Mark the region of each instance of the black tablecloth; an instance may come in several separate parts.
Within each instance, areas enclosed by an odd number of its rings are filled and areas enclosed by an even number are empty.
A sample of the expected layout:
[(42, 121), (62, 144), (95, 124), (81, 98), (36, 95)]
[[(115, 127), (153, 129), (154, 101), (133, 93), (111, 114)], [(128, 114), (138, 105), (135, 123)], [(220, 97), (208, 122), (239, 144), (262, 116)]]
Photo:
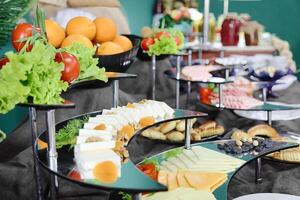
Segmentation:
[[(27, 119), (14, 131), (10, 134), (4, 142), (0, 143), (0, 199), (34, 199), (35, 193), (35, 187), (33, 175), (33, 166), (31, 144), (30, 127)], [(231, 181), (228, 194), (228, 199), (251, 193), (262, 192), (273, 192), (286, 193), (300, 196), (300, 165), (279, 163), (271, 161), (263, 160), (262, 170), (264, 179), (262, 184), (255, 184), (255, 164), (251, 163), (242, 168)], [(56, 118), (57, 122), (64, 120), (72, 116), (84, 113), (112, 107), (112, 91), (111, 86), (106, 88), (96, 89), (73, 89), (65, 94), (66, 99), (74, 101), (77, 105), (75, 109), (62, 109), (56, 111)], [(120, 103), (121, 105), (149, 97), (151, 93), (151, 62), (137, 62), (132, 65), (128, 72), (138, 74), (138, 78), (131, 80), (124, 80), (120, 82)], [(200, 106), (196, 97), (196, 93), (192, 93), (192, 95), (189, 108), (209, 113), (211, 118), (215, 119), (222, 124), (228, 129), (235, 127), (242, 128), (246, 128), (261, 122), (247, 119), (239, 117), (232, 112), (227, 110), (221, 111), (204, 106)], [(87, 188), (59, 179), (59, 191), (60, 199), (109, 199), (110, 192)], [(167, 59), (157, 63), (157, 99), (162, 100), (174, 106), (175, 88), (175, 81), (166, 79), (162, 72), (171, 66)], [(165, 149), (173, 147), (169, 145), (148, 141), (145, 145), (144, 141), (135, 141), (130, 145), (131, 153), (131, 157), (133, 161), (139, 161), (146, 155), (152, 155)], [(288, 103), (300, 103), (300, 86), (299, 82), (295, 82), (289, 89), (278, 93), (280, 97), (276, 101)], [(300, 133), (300, 119), (288, 121), (275, 121), (273, 126), (279, 130), (287, 130)], [(38, 111), (38, 128), (40, 133), (45, 130), (45, 119), (43, 111)], [(48, 173), (42, 169), (43, 183), (43, 188), (46, 192), (48, 188)], [(181, 105), (185, 105), (185, 96), (181, 95)]]

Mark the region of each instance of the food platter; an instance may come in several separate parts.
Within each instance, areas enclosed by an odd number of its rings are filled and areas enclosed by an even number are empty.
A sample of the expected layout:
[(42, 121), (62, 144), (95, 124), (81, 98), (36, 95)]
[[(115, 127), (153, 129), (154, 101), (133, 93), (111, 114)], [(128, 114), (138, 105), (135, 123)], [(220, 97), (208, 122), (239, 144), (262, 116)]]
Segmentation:
[[(300, 138), (299, 134), (290, 132), (281, 131), (277, 132), (275, 129), (270, 126), (262, 124), (258, 125), (253, 126), (246, 131), (243, 127), (243, 129), (233, 129), (229, 132), (224, 135), (223, 138), (226, 139), (236, 139), (236, 136), (232, 136), (234, 135), (238, 132), (242, 132), (246, 134), (253, 135), (255, 131), (258, 135), (258, 137), (265, 137), (269, 138), (274, 141), (289, 142), (297, 143), (300, 144)], [(293, 148), (286, 150), (283, 151), (285, 152), (275, 152), (272, 154), (267, 155), (263, 157), (264, 159), (279, 162), (290, 164), (299, 164), (300, 162), (300, 151), (298, 146), (294, 151)]]
[[(169, 78), (179, 81), (185, 82), (200, 83), (208, 83), (223, 84), (230, 83), (234, 82), (231, 80), (227, 80), (222, 78), (214, 77), (218, 79), (215, 79), (211, 78), (210, 80), (202, 80), (204, 81), (198, 80), (192, 80), (187, 77), (181, 73), (180, 74), (178, 78), (175, 69), (169, 69), (165, 71), (164, 70), (164, 74)], [(216, 66), (215, 65), (214, 71), (224, 70), (224, 67)]]
[[(85, 179), (83, 182), (83, 180), (68, 176), (73, 172), (75, 166), (74, 155), (74, 150), (69, 146), (65, 146), (57, 150), (58, 154), (57, 161), (57, 170), (51, 169), (48, 165), (48, 156), (46, 151), (44, 150), (35, 151), (38, 161), (40, 165), (48, 170), (53, 174), (73, 182), (75, 182), (81, 185), (110, 190), (123, 191), (131, 193), (137, 193), (147, 191), (149, 192), (154, 191), (162, 191), (166, 190), (166, 187), (150, 179), (138, 170), (130, 160), (121, 164), (121, 172), (122, 176), (119, 177), (115, 183), (109, 184), (97, 181), (96, 179), (90, 180)], [(175, 110), (173, 117), (176, 119), (190, 118), (206, 116), (204, 113), (182, 110)], [(102, 113), (102, 111), (98, 111), (96, 112), (89, 113), (82, 115), (80, 115), (56, 124), (56, 129), (58, 131), (67, 125), (70, 120), (79, 119), (83, 119), (87, 117), (94, 117)], [(45, 141), (47, 137), (47, 133), (45, 132), (40, 135), (39, 140)], [(38, 149), (38, 139), (35, 144), (36, 149)], [(169, 121), (173, 119), (167, 119), (164, 121)]]
[[(147, 140), (152, 140), (161, 143), (169, 144), (174, 145), (183, 145), (185, 142), (184, 131), (185, 133), (185, 127), (183, 127), (186, 123), (182, 120), (175, 120), (177, 121), (165, 122), (160, 122), (146, 130), (139, 130), (136, 137), (141, 137)], [(203, 116), (205, 117), (191, 119), (193, 124), (191, 143), (203, 142), (218, 138), (223, 136), (226, 131), (223, 126), (216, 122), (212, 120), (207, 116)], [(177, 137), (182, 138), (178, 141)], [(195, 138), (199, 135), (198, 139)], [(194, 133), (195, 137), (192, 137)]]
[(235, 110), (253, 111), (275, 111), (288, 110), (292, 110), (299, 109), (298, 107), (282, 105), (280, 105), (269, 103), (264, 103), (263, 105), (259, 106), (257, 106), (249, 108), (237, 108), (223, 107), (225, 106), (218, 107), (217, 105), (207, 104), (209, 103), (204, 103), (200, 102), (203, 104), (211, 107), (224, 109)]
[[(216, 199), (227, 199), (227, 192), (228, 186), (232, 177), (245, 165), (252, 160), (279, 149), (284, 149), (293, 147), (298, 145), (294, 143), (276, 142), (273, 143), (271, 148), (263, 151), (256, 155), (248, 154), (241, 155), (237, 157), (232, 157), (235, 162), (241, 161), (234, 167), (235, 169), (228, 170), (227, 177), (223, 184), (215, 189), (212, 193)], [(151, 157), (136, 163), (138, 165), (148, 163), (155, 162), (159, 165), (161, 170), (167, 170), (163, 167), (166, 166), (166, 160), (170, 162), (170, 159), (175, 156), (175, 157), (181, 158), (180, 153), (184, 151), (191, 151), (191, 150), (184, 150), (184, 147), (179, 147), (157, 154)], [(201, 155), (205, 153), (209, 152), (209, 159), (213, 159), (212, 155), (218, 155), (218, 159), (223, 156), (229, 159), (228, 155), (225, 155), (224, 151), (218, 149), (218, 145), (227, 142), (231, 140), (221, 140), (219, 141), (214, 141), (195, 144), (192, 145), (192, 150), (194, 152), (193, 148), (200, 148), (197, 150), (204, 150)], [(209, 163), (209, 160), (204, 161)], [(207, 157), (202, 159), (208, 159)], [(175, 173), (174, 171), (170, 174)], [(209, 172), (209, 167), (207, 169)], [(189, 185), (191, 183), (188, 181)], [(186, 155), (186, 153), (182, 153)]]

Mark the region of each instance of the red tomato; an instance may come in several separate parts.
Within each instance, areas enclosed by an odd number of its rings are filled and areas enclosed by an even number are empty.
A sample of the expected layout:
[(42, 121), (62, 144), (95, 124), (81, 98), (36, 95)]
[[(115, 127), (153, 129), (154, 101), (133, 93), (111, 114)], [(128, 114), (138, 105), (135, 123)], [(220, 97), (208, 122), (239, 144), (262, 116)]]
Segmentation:
[(56, 53), (55, 57), (55, 61), (59, 63), (63, 62), (64, 64), (64, 70), (62, 73), (61, 80), (68, 82), (70, 85), (70, 83), (78, 78), (80, 71), (80, 65), (76, 57), (73, 55), (66, 52), (62, 52), (60, 53)]
[(162, 36), (168, 37), (172, 37), (171, 36), (168, 32), (163, 31), (161, 31), (159, 32), (155, 35), (156, 40), (157, 38), (159, 41)]
[[(15, 28), (13, 29), (12, 34), (12, 44), (13, 46), (16, 50), (18, 52), (23, 48), (26, 42), (27, 41), (19, 42), (18, 41), (18, 40), (23, 39), (29, 37), (33, 36), (32, 35), (33, 26), (31, 24), (27, 23), (19, 23), (21, 24), (17, 24)], [(31, 51), (32, 47), (32, 45), (28, 45), (27, 49), (25, 50), (30, 51)]]
[(210, 103), (209, 95), (210, 96), (212, 92), (212, 90), (208, 88), (200, 87), (199, 91), (200, 97), (200, 101), (204, 103)]
[(72, 171), (68, 174), (69, 179), (70, 178), (78, 181), (81, 181), (81, 176), (79, 172), (74, 170)]
[(141, 47), (144, 51), (148, 51), (150, 46), (154, 44), (154, 39), (152, 38), (144, 38), (141, 43)]
[(138, 168), (152, 179), (155, 180), (157, 180), (158, 174), (158, 170), (157, 172), (156, 168), (154, 164), (142, 164), (144, 165), (139, 165)]
[(182, 43), (180, 38), (179, 38), (177, 35), (174, 39), (176, 43), (177, 47), (178, 46)]
[(2, 58), (0, 60), (0, 69), (3, 69), (1, 68), (9, 62), (9, 59), (6, 57)]

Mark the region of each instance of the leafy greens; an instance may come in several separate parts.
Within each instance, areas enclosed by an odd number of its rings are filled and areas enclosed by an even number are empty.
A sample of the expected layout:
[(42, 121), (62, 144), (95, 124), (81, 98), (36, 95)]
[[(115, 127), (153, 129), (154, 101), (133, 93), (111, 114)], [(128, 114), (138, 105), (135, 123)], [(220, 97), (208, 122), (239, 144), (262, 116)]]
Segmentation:
[[(149, 48), (148, 55), (154, 55), (158, 56), (164, 54), (175, 54), (179, 53), (179, 50), (183, 47), (184, 43), (184, 37), (183, 33), (179, 30), (172, 28), (168, 28), (170, 29), (161, 29), (155, 30), (156, 33), (162, 31), (164, 31), (170, 33), (171, 37), (167, 36), (161, 36), (160, 39), (155, 38), (155, 42)], [(174, 38), (177, 37), (179, 38), (181, 42), (179, 46), (178, 47)]]
[(80, 64), (80, 74), (77, 80), (75, 81), (78, 81), (86, 79), (96, 79), (107, 82), (107, 77), (105, 73), (105, 68), (100, 68), (97, 66), (98, 62), (98, 59), (93, 57), (95, 53), (96, 49), (96, 47), (92, 48), (88, 48), (83, 45), (79, 43), (73, 43), (73, 44), (64, 48), (65, 51), (76, 56)]
[(24, 51), (19, 53), (8, 52), (6, 55), (9, 61), (0, 71), (0, 113), (4, 114), (14, 108), (16, 104), (29, 102), (37, 104), (59, 104), (63, 102), (60, 94), (68, 88), (68, 84), (62, 81), (61, 80), (61, 71), (65, 68), (63, 64), (56, 63), (54, 59), (56, 51), (55, 48), (38, 40), (35, 43), (33, 49), (29, 52)]
[(61, 148), (66, 145), (70, 145), (70, 149), (71, 148), (76, 144), (76, 138), (79, 132), (79, 129), (83, 127), (84, 123), (85, 123), (88, 121), (88, 117), (81, 119), (75, 119), (68, 121), (67, 125), (61, 129), (56, 133), (56, 147), (57, 149)]

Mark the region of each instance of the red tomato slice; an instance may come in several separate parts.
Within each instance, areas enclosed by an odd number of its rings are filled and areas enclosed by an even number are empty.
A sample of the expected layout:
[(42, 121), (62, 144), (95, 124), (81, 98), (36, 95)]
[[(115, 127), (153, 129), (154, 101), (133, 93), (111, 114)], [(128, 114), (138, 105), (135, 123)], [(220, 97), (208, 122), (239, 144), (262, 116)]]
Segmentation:
[(6, 57), (2, 58), (0, 60), (0, 69), (2, 69), (2, 67), (6, 65), (9, 61), (10, 60)]
[(141, 47), (144, 51), (148, 51), (150, 46), (154, 44), (154, 39), (152, 38), (144, 38), (141, 43)]
[(68, 177), (75, 180), (80, 181), (82, 180), (81, 177), (80, 173), (77, 171), (74, 170), (72, 171), (68, 174)]
[(152, 179), (155, 180), (157, 180), (158, 175), (158, 171), (156, 170), (156, 166), (153, 164), (145, 164), (137, 166), (138, 168)]

